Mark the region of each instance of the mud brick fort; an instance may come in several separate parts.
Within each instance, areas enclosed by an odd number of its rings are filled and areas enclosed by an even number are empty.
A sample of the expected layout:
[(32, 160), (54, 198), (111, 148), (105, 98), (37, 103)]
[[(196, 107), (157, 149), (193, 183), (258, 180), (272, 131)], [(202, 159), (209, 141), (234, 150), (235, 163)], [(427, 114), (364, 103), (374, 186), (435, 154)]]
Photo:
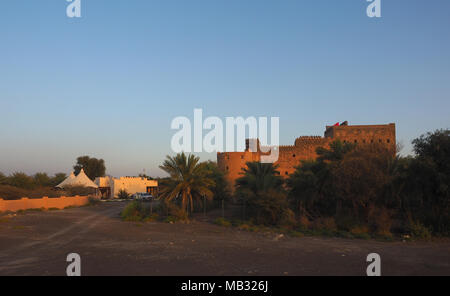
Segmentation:
[[(279, 166), (278, 170), (281, 176), (286, 177), (295, 171), (295, 167), (299, 166), (302, 160), (314, 160), (317, 158), (316, 149), (319, 147), (329, 148), (329, 144), (335, 140), (339, 140), (343, 142), (354, 143), (358, 145), (369, 145), (375, 143), (381, 143), (394, 152), (396, 149), (396, 132), (394, 123), (379, 125), (348, 125), (348, 122), (344, 122), (333, 126), (326, 126), (324, 137), (318, 136), (302, 136), (296, 139), (294, 145), (288, 146), (279, 146), (279, 156), (278, 161), (274, 164)], [(245, 167), (247, 162), (251, 162), (260, 161), (262, 153), (259, 148), (254, 152), (250, 150), (249, 139), (246, 142), (246, 150), (243, 152), (229, 152), (217, 153), (217, 161), (219, 168), (225, 173), (230, 186), (234, 186), (234, 181), (241, 176), (242, 169)]]

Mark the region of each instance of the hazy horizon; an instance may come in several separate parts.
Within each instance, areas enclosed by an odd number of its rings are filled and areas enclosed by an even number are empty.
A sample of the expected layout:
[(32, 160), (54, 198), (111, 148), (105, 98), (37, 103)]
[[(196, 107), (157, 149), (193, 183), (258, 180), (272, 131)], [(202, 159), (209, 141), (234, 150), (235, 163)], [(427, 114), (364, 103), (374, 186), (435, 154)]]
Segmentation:
[[(82, 0), (82, 19), (68, 19), (65, 13), (67, 1), (5, 1), (0, 12), (0, 172), (7, 174), (20, 171), (30, 174), (45, 172), (52, 174), (59, 172), (69, 173), (78, 156), (87, 155), (105, 160), (106, 173), (117, 177), (145, 173), (151, 176), (163, 176), (159, 166), (167, 154), (172, 155), (170, 140), (175, 131), (170, 129), (171, 120), (179, 115), (193, 119), (193, 108), (202, 108), (205, 116), (280, 117), (280, 144), (292, 145), (297, 137), (305, 135), (323, 135), (326, 126), (347, 120), (350, 125), (396, 123), (397, 141), (404, 145), (403, 154), (412, 154), (411, 141), (422, 134), (450, 126), (450, 34), (449, 1), (382, 1), (382, 19), (369, 19), (365, 12), (368, 3), (364, 0), (342, 1), (322, 0), (250, 1), (132, 1)], [(203, 153), (202, 160), (215, 159), (217, 155)]]

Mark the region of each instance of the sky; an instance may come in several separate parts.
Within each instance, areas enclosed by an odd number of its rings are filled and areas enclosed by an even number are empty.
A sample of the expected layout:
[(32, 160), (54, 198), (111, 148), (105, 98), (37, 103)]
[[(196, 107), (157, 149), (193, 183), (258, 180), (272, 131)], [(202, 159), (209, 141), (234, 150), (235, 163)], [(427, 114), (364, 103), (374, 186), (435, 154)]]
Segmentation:
[[(31, 174), (38, 172), (70, 172), (77, 156), (86, 155), (105, 159), (108, 174), (115, 176), (146, 174), (154, 176), (164, 175), (158, 167), (168, 154), (173, 155), (169, 141), (176, 132), (169, 127), (176, 116), (193, 117), (193, 108), (202, 108), (204, 116), (280, 117), (280, 144), (291, 145), (299, 135), (323, 135), (326, 125), (347, 120), (351, 124), (379, 124), (396, 123), (397, 141), (404, 145), (403, 154), (412, 153), (411, 140), (427, 132), (450, 127), (450, 0), (382, 0), (382, 18), (369, 18), (366, 14), (367, 1), (363, 0), (177, 0), (81, 0), (82, 18), (66, 17), (67, 2), (63, 0), (4, 0), (0, 5), (0, 171), (6, 174), (21, 171)], [(204, 154), (201, 159), (216, 159), (216, 153)]]

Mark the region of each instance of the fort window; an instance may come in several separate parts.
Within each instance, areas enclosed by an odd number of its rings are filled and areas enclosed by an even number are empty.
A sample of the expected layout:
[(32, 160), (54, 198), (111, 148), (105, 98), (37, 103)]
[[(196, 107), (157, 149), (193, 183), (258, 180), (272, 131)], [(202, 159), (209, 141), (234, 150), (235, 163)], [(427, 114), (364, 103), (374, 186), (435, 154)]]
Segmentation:
[(227, 165), (226, 170), (229, 170), (229, 167)]
[(293, 158), (297, 157), (295, 156), (297, 155), (293, 154)]
[(288, 175), (289, 174), (286, 170), (285, 174)]
[(354, 143), (357, 143), (357, 140), (354, 140)]
[(390, 143), (390, 139), (387, 139), (387, 143)]
[(382, 143), (382, 141), (383, 140), (379, 139), (379, 143)]
[(374, 140), (372, 138), (371, 143), (374, 143)]
[(241, 155), (241, 159), (244, 159), (244, 157), (245, 156)]
[(367, 140), (363, 139), (363, 143), (366, 143), (366, 141)]

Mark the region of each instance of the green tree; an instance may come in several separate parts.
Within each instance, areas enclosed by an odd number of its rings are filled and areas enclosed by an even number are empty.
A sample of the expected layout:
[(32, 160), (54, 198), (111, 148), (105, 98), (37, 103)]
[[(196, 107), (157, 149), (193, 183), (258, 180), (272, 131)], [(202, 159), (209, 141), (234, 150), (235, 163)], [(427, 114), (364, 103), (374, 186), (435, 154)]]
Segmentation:
[(330, 148), (331, 149), (329, 149), (322, 147), (318, 147), (316, 150), (318, 157), (317, 159), (320, 161), (337, 161), (342, 160), (345, 154), (354, 149), (357, 146), (354, 144), (341, 142), (340, 140), (336, 140), (329, 144)]
[(31, 189), (35, 188), (35, 183), (33, 178), (29, 176), (22, 172), (16, 172), (9, 176), (8, 179), (8, 185), (24, 189)]
[(289, 190), (289, 198), (294, 206), (298, 214), (307, 216), (310, 219), (326, 216), (326, 217), (335, 215), (338, 203), (331, 177), (331, 168), (343, 159), (345, 155), (357, 147), (354, 144), (346, 143), (337, 140), (330, 143), (329, 148), (321, 147), (317, 148), (316, 152), (318, 156), (317, 160), (311, 161), (304, 161), (298, 166), (293, 174), (291, 174), (286, 183)]
[(304, 161), (288, 179), (287, 184), (289, 191), (289, 197), (298, 212), (299, 216), (305, 215), (309, 220), (332, 217), (336, 218), (338, 222), (346, 228), (361, 224), (365, 225), (370, 224), (375, 213), (382, 213), (387, 215), (387, 211), (382, 211), (391, 201), (386, 193), (392, 181), (395, 161), (391, 151), (378, 144), (356, 146), (356, 145), (336, 141), (331, 143), (329, 149), (323, 148), (317, 148), (318, 159), (314, 161)]
[(322, 161), (303, 161), (300, 166), (297, 167), (294, 173), (290, 175), (286, 182), (289, 193), (289, 199), (293, 207), (299, 216), (305, 215), (309, 219), (314, 219), (315, 217), (332, 216), (335, 214), (336, 206), (336, 200), (332, 186), (330, 171), (330, 165)]
[(242, 169), (242, 176), (236, 180), (236, 190), (241, 193), (250, 193), (256, 195), (261, 192), (270, 189), (282, 189), (283, 180), (278, 171), (275, 169), (279, 168), (270, 163), (252, 162), (247, 162), (246, 167)]
[(391, 168), (394, 159), (391, 151), (380, 145), (379, 144), (359, 146), (352, 150), (344, 154), (343, 158), (338, 162), (333, 163), (330, 168), (333, 187), (339, 200), (344, 208), (351, 209), (351, 214), (357, 220), (364, 224), (369, 222), (370, 215), (372, 210), (377, 207), (383, 207), (386, 201), (383, 199), (386, 188), (392, 181)]
[(40, 172), (42, 173), (36, 173), (34, 176), (34, 181), (37, 186), (44, 187), (51, 186), (51, 178), (46, 174), (48, 173), (44, 173)]
[(216, 162), (215, 162), (210, 161), (206, 162), (206, 168), (209, 172), (209, 174), (210, 178), (214, 180), (214, 185), (211, 189), (213, 193), (214, 199), (214, 200), (219, 201), (226, 200), (230, 198), (230, 194), (227, 181), (226, 182), (225, 176), (222, 170), (219, 169)]
[(169, 174), (169, 178), (162, 181), (160, 195), (169, 201), (179, 198), (181, 199), (182, 208), (188, 212), (192, 212), (194, 208), (194, 201), (198, 200), (204, 196), (209, 199), (213, 197), (213, 193), (211, 189), (214, 185), (214, 181), (210, 175), (206, 163), (200, 163), (199, 158), (192, 155), (186, 156), (184, 152), (178, 154), (174, 157), (168, 156), (160, 168)]
[(0, 173), (0, 185), (5, 185), (7, 182), (7, 178), (1, 171)]
[(404, 205), (412, 219), (422, 223), (434, 232), (446, 235), (450, 235), (450, 130), (438, 130), (433, 133), (428, 133), (413, 141), (416, 158), (411, 162), (407, 168), (407, 175), (403, 192), (403, 197)]
[(246, 168), (243, 168), (242, 176), (236, 180), (236, 195), (243, 200), (244, 206), (244, 219), (246, 219), (246, 204), (248, 207), (248, 214), (256, 223), (263, 224), (268, 224), (272, 225), (281, 224), (289, 220), (292, 213), (288, 206), (287, 197), (283, 185), (283, 180), (276, 169), (278, 168), (271, 163), (247, 162)]
[(154, 180), (154, 178), (143, 173), (142, 173), (138, 175), (139, 177), (148, 179), (149, 180)]
[(82, 168), (85, 172), (88, 177), (92, 180), (93, 180), (97, 177), (101, 177), (105, 176), (106, 169), (104, 160), (102, 159), (92, 158), (88, 156), (81, 156), (77, 158), (77, 162), (75, 166), (73, 167), (75, 172), (75, 175), (78, 175)]
[(50, 184), (51, 184), (50, 186), (54, 187), (61, 183), (62, 182), (67, 178), (67, 175), (64, 173), (56, 173), (51, 179)]

